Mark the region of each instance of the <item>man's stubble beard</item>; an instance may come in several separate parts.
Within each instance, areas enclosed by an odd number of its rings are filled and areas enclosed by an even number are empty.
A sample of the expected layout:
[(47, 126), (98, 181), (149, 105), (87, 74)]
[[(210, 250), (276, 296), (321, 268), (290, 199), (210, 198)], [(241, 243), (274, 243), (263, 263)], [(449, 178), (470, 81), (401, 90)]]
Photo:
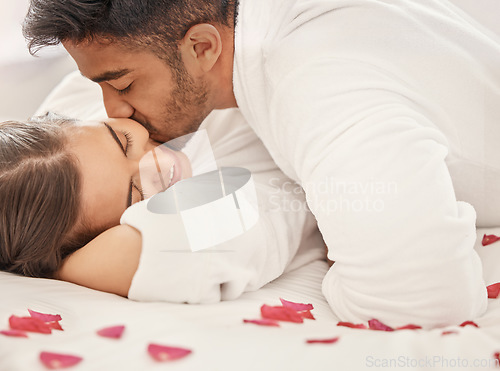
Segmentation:
[(152, 139), (165, 142), (183, 136), (197, 131), (204, 120), (212, 110), (208, 105), (208, 89), (205, 80), (196, 81), (190, 76), (182, 63), (177, 63), (172, 69), (175, 85), (170, 97), (164, 104), (163, 117), (167, 118), (156, 127), (153, 126), (148, 122), (142, 124), (150, 131)]

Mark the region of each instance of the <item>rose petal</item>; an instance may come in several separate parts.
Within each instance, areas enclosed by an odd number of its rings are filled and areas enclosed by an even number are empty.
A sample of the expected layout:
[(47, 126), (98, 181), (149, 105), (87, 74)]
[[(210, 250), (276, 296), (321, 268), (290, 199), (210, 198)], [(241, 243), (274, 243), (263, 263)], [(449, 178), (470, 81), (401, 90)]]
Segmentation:
[(422, 327), (417, 325), (411, 324), (406, 325), (401, 327), (396, 328), (396, 330), (406, 330), (404, 329), (415, 330), (422, 329)]
[(500, 282), (498, 283), (492, 284), (488, 286), (487, 285), (488, 298), (497, 299), (500, 293)]
[(303, 323), (303, 317), (294, 310), (289, 307), (275, 306), (271, 306), (264, 304), (261, 308), (261, 313), (262, 317), (268, 319), (272, 319), (281, 321), (285, 321), (297, 323)]
[(121, 325), (117, 326), (116, 326), (104, 328), (98, 331), (97, 330), (97, 334), (103, 337), (114, 338), (119, 339), (117, 338), (121, 338), (122, 335), (125, 328), (125, 326)]
[(281, 304), (282, 302), (283, 307), (287, 307), (292, 309), (295, 311), (303, 311), (315, 309), (314, 308), (312, 304), (309, 304), (297, 303), (285, 300), (281, 298), (280, 297)]
[(367, 327), (366, 325), (361, 323), (362, 324), (355, 324), (348, 322), (339, 322), (338, 321), (337, 326), (341, 326), (346, 327), (360, 329), (367, 329)]
[(49, 327), (50, 328), (56, 330), (64, 331), (63, 329), (59, 323), (60, 322), (55, 321), (53, 322), (46, 322), (46, 323)]
[(447, 335), (458, 334), (458, 331), (452, 330), (446, 330), (448, 331), (444, 331), (440, 334), (443, 336)]
[(500, 352), (496, 352), (493, 354), (493, 358), (496, 360), (495, 364), (496, 362), (496, 366), (500, 366)]
[(474, 326), (478, 328), (480, 327), (474, 322), (472, 321), (464, 321), (463, 323), (458, 326), (463, 327), (464, 327), (468, 325)]
[(246, 323), (251, 323), (263, 326), (275, 326), (279, 327), (280, 326), (278, 322), (274, 320), (268, 319), (262, 319), (252, 320), (244, 319), (243, 322)]
[(26, 337), (27, 339), (28, 335), (23, 331), (17, 330), (1, 330), (0, 333), (1, 334), (8, 336), (15, 337)]
[(297, 312), (302, 318), (306, 319), (310, 319), (315, 320), (315, 318), (312, 314), (310, 310), (305, 310), (307, 311), (301, 311)]
[(58, 315), (46, 314), (34, 311), (30, 309), (28, 309), (29, 313), (30, 313), (31, 317), (39, 319), (43, 321), (44, 322), (52, 322), (59, 321), (62, 319), (60, 315)]
[(484, 234), (482, 241), (482, 245), (484, 246), (489, 245), (499, 240), (500, 240), (500, 237), (497, 236), (492, 234), (490, 235), (488, 235)]
[(394, 329), (384, 324), (376, 319), (371, 319), (373, 320), (368, 321), (369, 325), (369, 327), (371, 330), (384, 331), (394, 331)]
[(57, 369), (69, 367), (73, 366), (79, 363), (82, 359), (81, 357), (77, 356), (47, 352), (40, 352), (40, 359), (43, 364), (50, 369)]
[(46, 323), (39, 319), (31, 317), (18, 317), (13, 315), (9, 318), (9, 322), (11, 329), (48, 334), (51, 334), (51, 329)]
[(335, 338), (321, 339), (310, 339), (305, 341), (309, 344), (318, 343), (330, 344), (335, 343), (339, 340), (339, 337), (333, 337)]
[(176, 347), (165, 346), (157, 344), (152, 344), (152, 343), (148, 345), (148, 352), (155, 360), (160, 361), (167, 361), (176, 360), (185, 357), (191, 353), (192, 351), (188, 349)]

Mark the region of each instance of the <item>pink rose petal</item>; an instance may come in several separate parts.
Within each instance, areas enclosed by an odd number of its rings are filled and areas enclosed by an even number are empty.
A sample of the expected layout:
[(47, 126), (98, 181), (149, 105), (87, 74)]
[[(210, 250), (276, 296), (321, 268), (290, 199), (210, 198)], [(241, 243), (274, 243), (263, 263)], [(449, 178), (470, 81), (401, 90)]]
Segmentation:
[(10, 328), (14, 330), (20, 330), (24, 331), (42, 333), (47, 334), (51, 334), (51, 329), (46, 323), (39, 319), (31, 317), (19, 317), (12, 315), (9, 319)]
[(302, 318), (306, 319), (310, 319), (315, 320), (315, 318), (312, 314), (310, 310), (308, 310), (304, 311), (297, 312)]
[(62, 319), (60, 315), (58, 315), (46, 314), (34, 311), (30, 309), (28, 309), (29, 313), (30, 313), (31, 317), (39, 319), (43, 321), (44, 322), (52, 322), (59, 321)]
[(460, 332), (453, 330), (448, 330), (444, 331), (440, 334), (443, 336), (448, 335), (457, 334)]
[(348, 322), (339, 322), (338, 321), (337, 326), (341, 326), (346, 327), (358, 329), (367, 329), (367, 327), (366, 325), (361, 323), (362, 324), (355, 324)]
[(264, 304), (261, 308), (261, 314), (263, 318), (268, 319), (298, 323), (303, 323), (303, 317), (294, 310), (289, 307), (275, 306), (271, 306)]
[(314, 308), (312, 304), (309, 304), (297, 303), (285, 300), (281, 298), (280, 297), (281, 304), (282, 302), (283, 307), (287, 307), (293, 309), (293, 310), (298, 312), (301, 311), (305, 311), (314, 309)]
[(268, 319), (262, 319), (252, 320), (244, 319), (243, 322), (246, 323), (251, 323), (263, 326), (275, 326), (279, 327), (280, 326), (278, 322), (274, 320)]
[(339, 337), (333, 337), (335, 338), (321, 339), (310, 339), (305, 341), (309, 344), (319, 343), (328, 344), (336, 343), (339, 339)]
[(484, 234), (482, 241), (482, 245), (484, 246), (489, 245), (499, 240), (500, 240), (500, 237), (497, 236), (492, 234), (493, 235), (488, 235)]
[(472, 321), (464, 321), (463, 323), (458, 326), (463, 327), (464, 327), (469, 325), (474, 326), (478, 328), (480, 327), (474, 322)]
[(125, 328), (125, 326), (121, 325), (117, 326), (116, 326), (104, 328), (98, 331), (97, 330), (97, 334), (103, 337), (113, 338), (117, 339), (121, 338), (122, 335)]
[(396, 328), (396, 330), (407, 330), (405, 329), (411, 330), (415, 330), (422, 329), (422, 327), (417, 325), (411, 324), (409, 324), (404, 326)]
[(49, 327), (50, 328), (54, 330), (64, 331), (59, 322), (55, 321), (53, 322), (46, 322), (46, 323)]
[(23, 331), (17, 330), (1, 330), (0, 333), (1, 334), (8, 336), (15, 337), (26, 337), (27, 339), (28, 335)]
[(152, 344), (152, 343), (148, 345), (148, 352), (155, 360), (160, 361), (167, 361), (176, 360), (185, 357), (193, 352), (188, 349), (176, 347), (165, 346), (157, 344)]
[(492, 284), (488, 286), (487, 285), (488, 298), (497, 299), (500, 293), (500, 282), (498, 283)]
[(394, 329), (384, 324), (376, 319), (371, 319), (373, 320), (368, 321), (369, 325), (369, 327), (371, 330), (384, 331), (394, 331)]
[(57, 369), (70, 367), (75, 365), (79, 363), (82, 359), (81, 357), (77, 356), (47, 352), (40, 352), (40, 359), (43, 364), (50, 369)]

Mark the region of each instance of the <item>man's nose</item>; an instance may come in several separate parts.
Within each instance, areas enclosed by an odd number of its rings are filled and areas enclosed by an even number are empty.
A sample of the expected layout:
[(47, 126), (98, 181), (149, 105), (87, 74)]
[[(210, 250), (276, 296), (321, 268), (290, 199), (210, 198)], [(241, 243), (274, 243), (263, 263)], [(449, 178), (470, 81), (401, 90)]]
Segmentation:
[(121, 97), (115, 92), (109, 91), (111, 89), (102, 89), (103, 93), (103, 99), (106, 110), (108, 117), (115, 118), (128, 118), (134, 115), (135, 110), (133, 106), (129, 104), (126, 100)]

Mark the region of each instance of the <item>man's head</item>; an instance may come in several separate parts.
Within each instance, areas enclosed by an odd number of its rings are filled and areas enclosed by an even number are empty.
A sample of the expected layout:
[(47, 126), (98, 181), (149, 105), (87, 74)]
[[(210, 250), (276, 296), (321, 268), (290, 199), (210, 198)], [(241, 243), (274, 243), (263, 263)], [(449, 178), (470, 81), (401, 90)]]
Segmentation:
[(34, 54), (40, 47), (62, 43), (75, 60), (82, 74), (100, 84), (103, 92), (105, 106), (110, 117), (130, 117), (143, 124), (155, 139), (165, 141), (196, 130), (201, 122), (212, 109), (234, 106), (235, 102), (232, 90), (232, 70), (234, 1), (194, 0), (47, 0), (32, 0), (24, 25), (24, 31), (30, 50)]

